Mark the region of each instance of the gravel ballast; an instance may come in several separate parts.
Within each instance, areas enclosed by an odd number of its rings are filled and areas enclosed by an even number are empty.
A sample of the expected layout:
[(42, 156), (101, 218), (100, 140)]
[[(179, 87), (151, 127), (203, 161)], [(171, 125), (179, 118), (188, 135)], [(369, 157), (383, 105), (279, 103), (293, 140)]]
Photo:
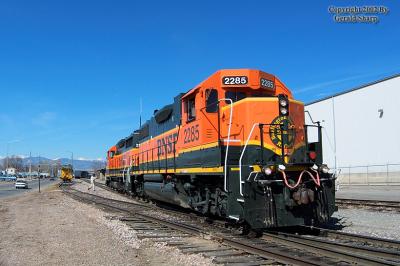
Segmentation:
[(77, 190), (87, 193), (104, 197), (116, 200), (124, 201), (128, 202), (139, 203), (141, 203), (133, 199), (128, 198), (118, 194), (118, 193), (105, 190), (100, 187), (96, 186), (94, 192), (92, 189), (88, 190), (90, 184), (81, 180), (77, 180), (73, 186), (72, 187)]
[[(0, 201), (0, 265), (163, 265), (212, 265), (211, 259), (198, 255), (182, 254), (179, 250), (164, 243), (155, 243), (150, 240), (141, 240), (137, 238), (137, 233), (124, 223), (115, 218), (116, 213), (109, 213), (90, 205), (79, 202), (62, 193), (56, 186), (41, 193), (34, 192)], [(381, 212), (357, 209), (340, 209), (334, 216), (343, 227), (343, 231), (358, 234), (400, 240), (400, 213)], [(137, 202), (128, 198), (97, 187), (95, 192), (88, 192), (101, 196), (121, 200)], [(73, 187), (87, 193), (89, 184), (82, 182), (78, 182)], [(174, 216), (165, 213), (165, 211), (147, 210), (154, 215), (159, 217)]]
[[(350, 209), (340, 208), (332, 217), (338, 219), (337, 225), (344, 227), (341, 230), (345, 232), (359, 234), (369, 236), (400, 240), (400, 213), (383, 211), (378, 211), (359, 209), (352, 208)], [(107, 197), (119, 200), (123, 200), (137, 202), (117, 194), (97, 187), (95, 192), (89, 192), (100, 196)], [(153, 210), (149, 210), (145, 213), (160, 218), (169, 217), (171, 220), (171, 215), (168, 215), (163, 212), (158, 212)], [(74, 187), (84, 192), (87, 192), (88, 183), (83, 182), (75, 185)], [(176, 219), (179, 220), (178, 216)]]
[(342, 208), (332, 216), (338, 219), (338, 224), (344, 227), (341, 231), (357, 234), (389, 239), (400, 240), (400, 214), (395, 212), (381, 211), (377, 211), (358, 209), (351, 208), (347, 209)]
[[(212, 265), (211, 260), (198, 255), (184, 255), (177, 249), (166, 246), (162, 243), (154, 243), (150, 241), (140, 241), (136, 236), (136, 232), (132, 230), (125, 224), (119, 220), (111, 219), (109, 214), (90, 205), (84, 204), (70, 198), (56, 188), (40, 193), (30, 193), (21, 197), (4, 200), (0, 204), (0, 265)], [(96, 194), (100, 190), (96, 189)]]

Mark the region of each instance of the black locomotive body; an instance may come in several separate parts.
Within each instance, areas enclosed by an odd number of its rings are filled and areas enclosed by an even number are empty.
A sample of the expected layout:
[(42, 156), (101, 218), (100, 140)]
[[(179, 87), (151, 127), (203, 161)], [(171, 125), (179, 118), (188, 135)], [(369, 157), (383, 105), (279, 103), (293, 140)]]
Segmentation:
[(246, 224), (255, 229), (321, 223), (328, 221), (335, 210), (335, 177), (323, 163), (322, 156), (322, 137), (320, 124), (305, 125), (304, 104), (293, 99), (292, 94), (279, 79), (272, 75), (256, 70), (220, 70), (187, 93), (178, 95), (171, 104), (155, 112), (153, 117), (138, 129), (109, 149), (107, 156), (107, 185), (135, 196), (166, 202), (195, 210), (204, 214), (222, 217), (238, 223)]

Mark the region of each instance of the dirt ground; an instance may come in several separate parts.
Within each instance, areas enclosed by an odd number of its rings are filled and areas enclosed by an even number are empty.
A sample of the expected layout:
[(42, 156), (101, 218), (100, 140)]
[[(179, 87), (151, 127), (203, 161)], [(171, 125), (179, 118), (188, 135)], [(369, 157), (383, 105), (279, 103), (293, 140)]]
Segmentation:
[(73, 200), (54, 187), (42, 193), (30, 193), (26, 195), (1, 201), (0, 206), (0, 265), (146, 265), (210, 265), (211, 261), (195, 255), (188, 256), (180, 254), (178, 250), (158, 244), (141, 242), (135, 237), (135, 233), (122, 223), (118, 221), (108, 219), (109, 214), (88, 205)]

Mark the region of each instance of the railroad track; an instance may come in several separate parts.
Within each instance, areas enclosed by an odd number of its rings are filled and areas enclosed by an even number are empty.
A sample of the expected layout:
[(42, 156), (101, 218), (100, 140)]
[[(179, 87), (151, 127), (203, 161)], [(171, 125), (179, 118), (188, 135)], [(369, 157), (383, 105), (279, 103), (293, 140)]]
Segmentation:
[[(120, 192), (116, 190), (111, 188), (104, 184), (96, 181), (94, 181), (96, 187), (101, 187), (103, 189), (107, 190), (111, 192)], [(85, 178), (81, 178), (80, 180), (82, 181), (90, 184), (90, 180)], [(125, 195), (124, 193), (123, 195)]]
[(383, 201), (369, 200), (349, 199), (340, 199), (336, 198), (336, 204), (343, 207), (357, 207), (371, 209), (384, 210), (400, 212), (400, 202), (390, 201)]
[[(396, 211), (400, 212), (400, 202), (390, 201), (385, 201), (367, 200), (345, 199), (336, 198), (336, 204), (343, 207), (356, 207), (373, 209), (384, 210), (392, 211)], [(95, 182), (97, 186), (109, 191), (114, 192), (118, 191), (109, 187), (104, 184), (97, 182)], [(85, 179), (80, 179), (85, 182), (90, 183), (90, 181)]]
[[(160, 215), (160, 209), (155, 214), (154, 209), (145, 204), (138, 204), (122, 201), (114, 200), (85, 193), (65, 187), (64, 192), (74, 198), (89, 203), (94, 203), (113, 211), (117, 211), (121, 213), (118, 219), (126, 223), (138, 232), (138, 238), (149, 238), (157, 242), (165, 242), (169, 245), (174, 245), (184, 253), (201, 253), (206, 256), (213, 257), (215, 263), (222, 264), (258, 265), (271, 264), (316, 265), (347, 265), (351, 264), (370, 265), (400, 265), (400, 253), (388, 248), (382, 248), (370, 247), (368, 253), (366, 248), (353, 245), (349, 251), (349, 245), (326, 243), (322, 244), (323, 240), (310, 237), (297, 238), (293, 235), (285, 235), (273, 233), (266, 233), (262, 239), (252, 239), (245, 236), (234, 234), (229, 230), (224, 230), (219, 227), (202, 223), (192, 217), (183, 215), (179, 216), (170, 216), (168, 211), (167, 215)], [(202, 238), (202, 244), (193, 244), (193, 238)]]
[(118, 214), (113, 218), (124, 222), (134, 230), (138, 232), (136, 236), (140, 239), (150, 239), (155, 242), (162, 242), (178, 248), (185, 254), (192, 254), (201, 253), (207, 257), (213, 257), (214, 262), (221, 264), (254, 265), (279, 264), (276, 260), (255, 255), (244, 250), (247, 249), (257, 249), (255, 248), (242, 246), (236, 241), (232, 239), (226, 241), (243, 249), (238, 249), (230, 246), (223, 243), (220, 238), (216, 239), (215, 236), (211, 240), (211, 236), (205, 237), (210, 239), (201, 241), (193, 241), (193, 237), (199, 238), (200, 235), (203, 238), (207, 234), (202, 227), (190, 223), (184, 223), (164, 217), (157, 218), (155, 215), (150, 215), (146, 212), (152, 209), (146, 207), (144, 211), (142, 205), (123, 201), (113, 200), (82, 192), (72, 189), (65, 188), (63, 192), (80, 201), (88, 203), (94, 203)]
[[(392, 240), (365, 236), (336, 231), (320, 228), (303, 226), (305, 227), (299, 227), (302, 234), (297, 234), (273, 231), (264, 233), (263, 238), (278, 238), (281, 243), (290, 242), (295, 243), (309, 249), (329, 256), (333, 253), (352, 260), (356, 263), (362, 264), (366, 263), (365, 258), (372, 257), (386, 261), (390, 264), (396, 265), (400, 265), (400, 242)], [(309, 234), (303, 235), (307, 230)], [(359, 260), (357, 262), (357, 256)]]
[(385, 248), (389, 248), (400, 252), (400, 241), (393, 240), (368, 236), (349, 233), (322, 228), (310, 226), (303, 226), (303, 228), (306, 228), (311, 234), (326, 238), (333, 240), (337, 240), (338, 239), (343, 240), (349, 242), (359, 243), (365, 246), (380, 247)]
[[(154, 203), (150, 201), (146, 201), (142, 199), (135, 200), (135, 198), (130, 195), (109, 187), (102, 183), (98, 182), (95, 181), (95, 186), (103, 189), (113, 193), (117, 193), (120, 196), (129, 200), (130, 201), (136, 201), (135, 205), (136, 204), (139, 204), (144, 207), (150, 209), (156, 210), (160, 210), (160, 208), (165, 209), (167, 209), (169, 213), (174, 213), (180, 215), (184, 214), (188, 214), (194, 216), (199, 216), (192, 211), (181, 207), (169, 204), (164, 204), (161, 202), (157, 202), (157, 204), (152, 204)], [(80, 179), (83, 181), (89, 184), (90, 184), (90, 181), (86, 179)]]

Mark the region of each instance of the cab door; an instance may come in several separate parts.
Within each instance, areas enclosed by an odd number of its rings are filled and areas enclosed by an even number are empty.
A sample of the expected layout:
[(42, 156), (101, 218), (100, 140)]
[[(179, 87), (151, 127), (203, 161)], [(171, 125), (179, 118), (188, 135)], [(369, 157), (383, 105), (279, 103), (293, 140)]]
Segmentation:
[(202, 134), (201, 121), (199, 101), (200, 99), (199, 89), (196, 89), (183, 96), (182, 101), (182, 127), (180, 128), (179, 137), (178, 144), (179, 142), (179, 165), (181, 166), (193, 168), (194, 167), (201, 167), (202, 163), (201, 158), (201, 150), (200, 150)]
[(218, 90), (212, 88), (204, 89), (204, 93), (202, 99), (203, 106), (200, 111), (202, 129), (201, 140), (204, 147), (202, 157), (202, 161), (204, 166), (209, 167), (215, 167), (221, 165), (221, 154), (219, 142), (220, 134), (220, 126), (218, 121), (219, 107), (219, 99)]

